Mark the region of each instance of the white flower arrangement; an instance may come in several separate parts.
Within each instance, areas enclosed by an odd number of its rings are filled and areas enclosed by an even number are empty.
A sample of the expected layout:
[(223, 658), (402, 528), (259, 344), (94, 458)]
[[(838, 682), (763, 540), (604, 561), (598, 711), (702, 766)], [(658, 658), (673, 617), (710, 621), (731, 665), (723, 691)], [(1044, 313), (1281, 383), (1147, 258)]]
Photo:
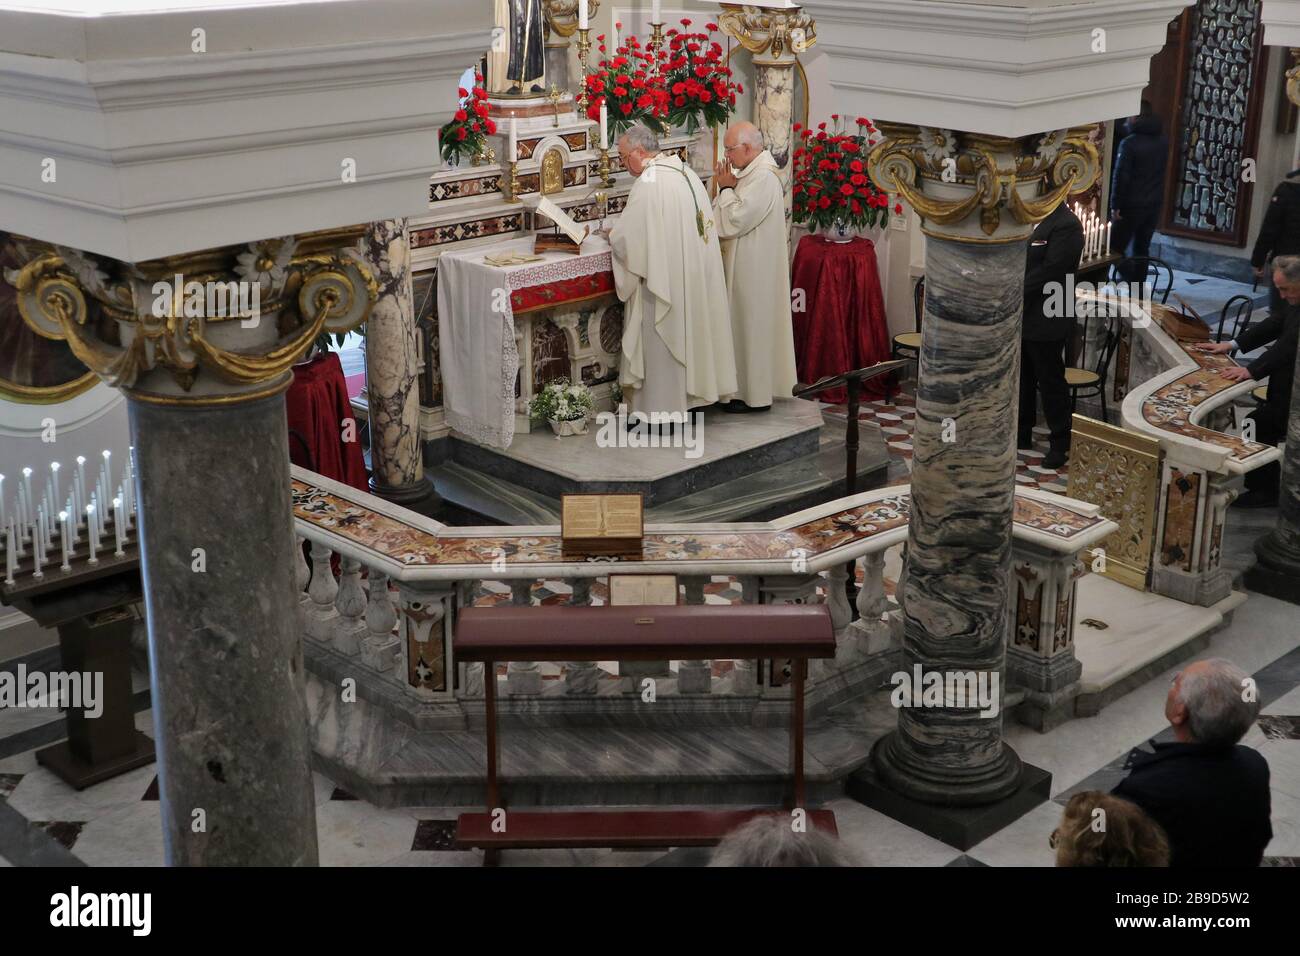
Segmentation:
[(585, 421), (593, 410), (593, 400), (589, 389), (584, 384), (570, 384), (567, 379), (561, 379), (547, 385), (529, 401), (529, 414), (532, 421), (539, 424), (546, 421), (558, 422), (575, 421)]

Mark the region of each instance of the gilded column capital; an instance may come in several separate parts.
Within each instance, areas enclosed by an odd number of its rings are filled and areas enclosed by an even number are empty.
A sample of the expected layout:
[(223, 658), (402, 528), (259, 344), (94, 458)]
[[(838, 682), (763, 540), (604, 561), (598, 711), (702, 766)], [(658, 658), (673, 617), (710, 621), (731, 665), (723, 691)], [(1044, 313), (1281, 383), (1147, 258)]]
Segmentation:
[(1092, 186), (1101, 170), (1098, 152), (1088, 140), (1088, 127), (1075, 127), (1027, 137), (1009, 137), (880, 122), (879, 127), (884, 139), (869, 155), (869, 174), (881, 189), (901, 195), (923, 218), (926, 235), (973, 243), (1020, 242), (1069, 195)]
[(16, 290), (20, 315), (38, 335), (67, 342), (73, 353), (105, 382), (139, 400), (176, 405), (214, 405), (251, 400), (284, 390), (292, 380), (291, 368), (321, 332), (346, 332), (364, 322), (379, 293), (373, 272), (354, 247), (366, 229), (365, 225), (195, 252), (133, 264), (15, 236), (22, 264), (4, 275)]
[(723, 32), (732, 37), (753, 55), (754, 64), (762, 66), (793, 66), (800, 54), (812, 48), (817, 40), (814, 19), (798, 7), (775, 9), (745, 4), (724, 4), (717, 21)]

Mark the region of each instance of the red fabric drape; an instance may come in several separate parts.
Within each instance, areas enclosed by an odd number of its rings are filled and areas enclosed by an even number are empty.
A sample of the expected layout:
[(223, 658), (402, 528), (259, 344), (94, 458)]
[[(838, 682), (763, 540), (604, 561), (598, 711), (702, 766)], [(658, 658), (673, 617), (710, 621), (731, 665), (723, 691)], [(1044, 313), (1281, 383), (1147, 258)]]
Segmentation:
[[(297, 366), (293, 369), (294, 381), (286, 393), (286, 410), (289, 428), (298, 432), (306, 440), (307, 448), (291, 434), (289, 442), (291, 462), (310, 469), (324, 476), (344, 483), (363, 491), (368, 491), (368, 480), (357, 427), (348, 398), (345, 379), (338, 355), (332, 352), (318, 357), (309, 364)], [(344, 420), (353, 420), (351, 431), (356, 440), (343, 442)]]
[[(792, 288), (806, 293), (806, 312), (794, 312), (794, 338), (799, 383), (810, 384), (823, 377), (865, 367), (890, 358), (890, 344), (883, 295), (873, 242), (861, 237), (846, 243), (833, 243), (811, 234), (800, 239), (793, 266)], [(863, 399), (879, 398), (885, 395), (884, 382), (879, 378), (863, 384)], [(833, 404), (847, 401), (844, 388), (823, 391), (817, 398)]]

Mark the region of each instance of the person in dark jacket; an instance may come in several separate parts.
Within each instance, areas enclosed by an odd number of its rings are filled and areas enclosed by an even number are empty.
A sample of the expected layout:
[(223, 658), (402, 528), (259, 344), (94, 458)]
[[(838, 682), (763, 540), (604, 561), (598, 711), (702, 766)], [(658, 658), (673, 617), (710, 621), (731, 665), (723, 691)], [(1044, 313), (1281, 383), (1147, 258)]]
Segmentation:
[(1058, 468), (1065, 464), (1069, 451), (1071, 427), (1069, 394), (1066, 382), (1064, 353), (1075, 324), (1071, 276), (1076, 270), (1085, 245), (1082, 225), (1067, 203), (1062, 203), (1035, 228), (1027, 255), (1026, 268), (1018, 431), (1018, 448), (1032, 448), (1032, 431), (1037, 415), (1037, 398), (1041, 394), (1045, 418), (1051, 434), (1049, 451), (1043, 462), (1044, 468)]
[[(1284, 303), (1282, 309), (1271, 309), (1267, 318), (1252, 325), (1234, 341), (1219, 343), (1201, 343), (1197, 348), (1208, 353), (1225, 353), (1234, 350), (1249, 353), (1270, 342), (1275, 343), (1247, 366), (1224, 370), (1221, 376), (1233, 381), (1268, 379), (1267, 400), (1247, 416), (1255, 422), (1255, 441), (1267, 444), (1279, 444), (1286, 436), (1296, 364), (1297, 344), (1300, 339), (1300, 254), (1274, 258), (1273, 286)], [(1246, 508), (1267, 507), (1277, 505), (1280, 488), (1281, 464), (1274, 462), (1247, 473), (1245, 480), (1247, 492), (1233, 502), (1234, 507)]]
[[(1257, 280), (1265, 278), (1267, 262), (1278, 256), (1300, 254), (1300, 168), (1289, 173), (1274, 190), (1262, 225), (1252, 252), (1251, 263)], [(1278, 313), (1284, 309), (1283, 301), (1275, 284), (1271, 290), (1271, 312)]]
[[(1112, 251), (1122, 256), (1149, 257), (1151, 240), (1157, 225), (1163, 201), (1169, 144), (1162, 132), (1162, 125), (1148, 101), (1143, 100), (1140, 115), (1129, 119), (1127, 135), (1120, 142), (1114, 167), (1110, 200), (1112, 225)], [(1131, 282), (1142, 282), (1147, 272), (1145, 265), (1121, 262), (1117, 270), (1123, 280)]]
[(1176, 676), (1167, 695), (1165, 714), (1174, 732), (1175, 742), (1154, 745), (1154, 753), (1138, 752), (1128, 775), (1113, 789), (1113, 794), (1136, 803), (1163, 828), (1169, 840), (1171, 867), (1257, 867), (1272, 836), (1269, 764), (1259, 752), (1238, 743), (1257, 718), (1259, 708), (1248, 675), (1229, 661), (1213, 659), (1192, 663)]

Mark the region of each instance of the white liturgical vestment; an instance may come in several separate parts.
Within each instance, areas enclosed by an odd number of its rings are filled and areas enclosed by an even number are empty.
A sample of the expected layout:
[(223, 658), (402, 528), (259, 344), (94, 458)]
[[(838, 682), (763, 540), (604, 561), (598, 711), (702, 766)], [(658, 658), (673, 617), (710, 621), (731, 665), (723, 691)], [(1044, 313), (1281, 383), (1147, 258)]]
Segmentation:
[(773, 156), (766, 149), (737, 174), (737, 186), (719, 191), (714, 206), (729, 293), (731, 330), (736, 354), (739, 399), (751, 407), (769, 406), (774, 398), (789, 398), (797, 382), (792, 321), (787, 224), (784, 211), (784, 191)]
[(619, 378), (632, 411), (678, 413), (734, 395), (737, 386), (735, 364), (722, 259), (708, 195), (697, 175), (675, 157), (661, 153), (651, 160), (631, 188), (625, 209), (610, 233), (617, 293), (626, 305)]

